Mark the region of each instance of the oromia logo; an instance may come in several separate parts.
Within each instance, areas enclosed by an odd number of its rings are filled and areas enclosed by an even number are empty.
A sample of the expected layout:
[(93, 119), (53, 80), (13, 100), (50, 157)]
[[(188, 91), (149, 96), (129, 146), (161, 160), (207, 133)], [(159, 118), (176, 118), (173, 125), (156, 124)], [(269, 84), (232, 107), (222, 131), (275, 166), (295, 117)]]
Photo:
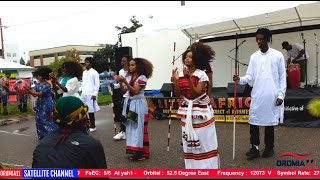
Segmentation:
[(305, 154), (307, 155), (298, 154), (291, 152), (285, 152), (281, 154), (276, 157), (289, 156), (290, 156), (300, 159), (304, 159), (309, 157), (313, 154)]
[(311, 154), (305, 154), (307, 155), (292, 153), (294, 152), (285, 152), (281, 154), (276, 157), (282, 157), (289, 156), (299, 159), (297, 160), (277, 160), (276, 165), (279, 166), (314, 166), (314, 160), (312, 159), (305, 159), (308, 158), (313, 155)]

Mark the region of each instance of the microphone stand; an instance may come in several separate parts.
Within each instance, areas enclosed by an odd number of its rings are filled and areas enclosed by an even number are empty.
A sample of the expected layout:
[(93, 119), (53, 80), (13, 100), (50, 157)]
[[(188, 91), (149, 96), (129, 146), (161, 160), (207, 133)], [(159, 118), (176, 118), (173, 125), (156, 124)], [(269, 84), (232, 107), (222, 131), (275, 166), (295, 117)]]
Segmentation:
[(181, 54), (175, 59), (173, 61), (171, 64), (174, 64), (175, 61), (179, 59), (180, 55), (181, 57), (182, 55), (184, 52)]
[(236, 68), (237, 66), (237, 73), (239, 76), (239, 63), (241, 63), (237, 60), (238, 58), (238, 51), (239, 47), (247, 40), (243, 40), (238, 46), (237, 44), (237, 40), (238, 36), (236, 34), (236, 47), (230, 50), (229, 52), (232, 52), (233, 50), (237, 51), (235, 53), (235, 58), (237, 59), (234, 59), (237, 65)]
[(318, 87), (318, 77), (319, 79), (318, 74), (318, 62), (319, 48), (319, 43), (317, 38), (316, 33), (314, 33), (316, 44), (316, 75), (315, 86)]
[(307, 53), (306, 48), (306, 41), (303, 36), (302, 36), (304, 47), (304, 52), (305, 50), (304, 55), (304, 60), (306, 61), (305, 64), (305, 76), (306, 80), (305, 78), (306, 84), (306, 88), (308, 85), (307, 81), (308, 83), (307, 71), (307, 62), (306, 51)]
[(244, 66), (248, 66), (248, 64), (242, 63), (241, 62), (236, 60), (236, 59), (233, 58), (228, 55), (228, 57), (235, 61)]

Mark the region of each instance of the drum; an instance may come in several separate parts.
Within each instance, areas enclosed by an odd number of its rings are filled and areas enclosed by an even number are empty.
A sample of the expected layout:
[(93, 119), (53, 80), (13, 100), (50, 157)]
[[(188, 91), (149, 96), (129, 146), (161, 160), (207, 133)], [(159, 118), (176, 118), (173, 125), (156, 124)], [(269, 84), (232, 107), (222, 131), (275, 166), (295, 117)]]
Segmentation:
[(300, 65), (298, 64), (290, 64), (288, 68), (288, 77), (290, 86), (292, 89), (296, 89), (299, 88), (300, 84)]

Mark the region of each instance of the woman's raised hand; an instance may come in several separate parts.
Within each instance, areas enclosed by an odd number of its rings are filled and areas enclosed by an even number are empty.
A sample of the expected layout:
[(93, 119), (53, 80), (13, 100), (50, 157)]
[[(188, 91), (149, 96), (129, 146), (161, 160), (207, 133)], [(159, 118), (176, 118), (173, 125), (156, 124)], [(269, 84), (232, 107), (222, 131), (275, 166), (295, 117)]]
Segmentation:
[(125, 78), (121, 76), (115, 75), (114, 78), (116, 80), (119, 82), (124, 82)]
[(178, 81), (179, 77), (178, 67), (177, 69), (176, 67), (173, 73), (173, 81), (175, 81), (173, 82)]
[(49, 77), (54, 81), (55, 81), (57, 80), (56, 76), (54, 72), (50, 72), (52, 73), (49, 73)]

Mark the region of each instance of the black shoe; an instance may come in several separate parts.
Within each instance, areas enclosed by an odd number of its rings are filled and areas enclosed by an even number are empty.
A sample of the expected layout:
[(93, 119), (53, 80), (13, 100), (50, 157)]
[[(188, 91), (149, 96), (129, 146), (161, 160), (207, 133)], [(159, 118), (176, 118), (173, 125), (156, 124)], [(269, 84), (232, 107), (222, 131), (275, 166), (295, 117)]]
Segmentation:
[(25, 103), (23, 106), (23, 110), (21, 111), (26, 112), (27, 112), (27, 105)]
[(248, 160), (250, 160), (260, 157), (259, 149), (258, 151), (255, 146), (252, 146), (250, 150), (246, 153), (247, 159)]
[(274, 149), (272, 148), (265, 148), (264, 153), (263, 151), (262, 157), (265, 158), (272, 157), (274, 154)]
[(22, 105), (18, 105), (18, 108), (21, 113), (22, 111)]

